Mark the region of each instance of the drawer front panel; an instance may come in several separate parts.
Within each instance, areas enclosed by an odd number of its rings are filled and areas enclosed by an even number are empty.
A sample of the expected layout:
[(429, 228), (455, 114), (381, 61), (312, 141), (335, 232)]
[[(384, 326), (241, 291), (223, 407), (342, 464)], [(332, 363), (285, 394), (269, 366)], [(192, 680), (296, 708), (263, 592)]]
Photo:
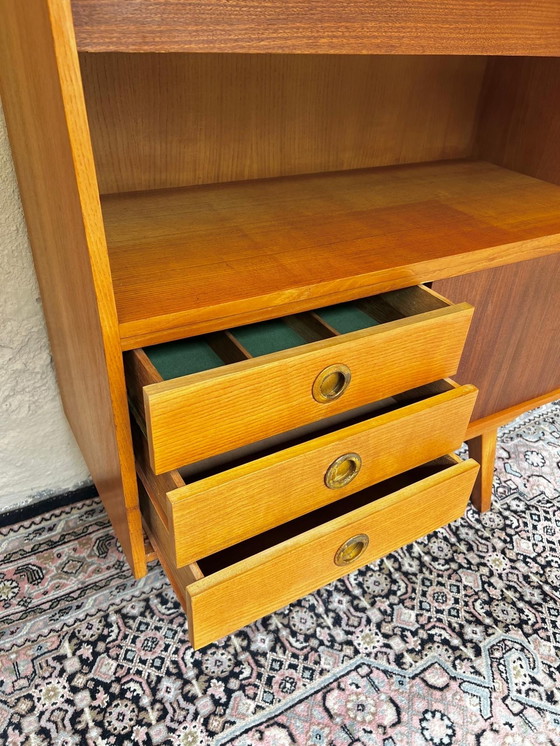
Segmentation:
[[(379, 500), (326, 523), (194, 582), (185, 589), (191, 639), (195, 648), (208, 644), (340, 577), (460, 517), (463, 513), (478, 471), (478, 464), (471, 460), (459, 463)], [(346, 564), (336, 564), (341, 558)]]
[[(174, 544), (174, 560), (178, 568), (182, 566), (379, 482), (439, 457), (459, 447), (463, 439), (477, 395), (476, 387), (468, 385), (459, 387), (280, 451), (167, 492), (167, 513)], [(144, 473), (149, 473), (149, 464), (145, 463), (140, 466)], [(170, 481), (165, 474), (166, 484), (160, 493), (165, 493)]]
[[(157, 474), (284, 432), (454, 374), (457, 369), (473, 310), (468, 304), (458, 304), (359, 331), (172, 380), (146, 386), (143, 393), (143, 405), (152, 469)], [(347, 382), (347, 386), (337, 398), (323, 401), (317, 393), (318, 381), (323, 374), (325, 392)], [(330, 370), (334, 366), (342, 368), (342, 373)]]

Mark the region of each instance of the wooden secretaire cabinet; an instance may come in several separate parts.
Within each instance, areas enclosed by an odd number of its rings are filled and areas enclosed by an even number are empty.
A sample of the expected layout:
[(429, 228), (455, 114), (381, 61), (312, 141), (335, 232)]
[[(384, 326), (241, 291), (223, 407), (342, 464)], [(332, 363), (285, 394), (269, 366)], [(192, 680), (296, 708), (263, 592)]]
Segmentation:
[[(140, 578), (154, 550), (187, 612), (193, 646), (205, 644), (462, 515), (470, 495), (479, 510), (489, 509), (497, 427), (523, 411), (560, 395), (560, 283), (560, 5), (553, 1), (476, 0), (403, 2), (397, 17), (389, 0), (258, 3), (185, 0), (0, 0), (1, 90), (56, 368), (67, 415), (133, 572)], [(452, 453), (467, 439), (472, 458), (462, 461)]]

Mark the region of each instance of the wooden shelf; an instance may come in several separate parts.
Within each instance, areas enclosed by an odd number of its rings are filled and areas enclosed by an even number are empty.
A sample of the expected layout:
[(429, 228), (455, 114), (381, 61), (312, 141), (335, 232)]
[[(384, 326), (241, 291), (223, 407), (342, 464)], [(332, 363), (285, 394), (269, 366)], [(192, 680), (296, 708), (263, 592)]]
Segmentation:
[(105, 196), (102, 202), (123, 349), (180, 338), (335, 303), (393, 289), (549, 254), (560, 250), (560, 187), (485, 162), (447, 161), (435, 163), (291, 177)]
[(458, 0), (401, 0), (396, 4), (394, 0), (347, 0), (343, 3), (333, 3), (328, 0), (278, 0), (272, 2), (205, 0), (71, 0), (78, 47), (81, 51), (174, 52), (327, 53), (332, 54), (413, 54), (537, 55), (552, 56), (560, 54), (560, 7), (556, 0)]

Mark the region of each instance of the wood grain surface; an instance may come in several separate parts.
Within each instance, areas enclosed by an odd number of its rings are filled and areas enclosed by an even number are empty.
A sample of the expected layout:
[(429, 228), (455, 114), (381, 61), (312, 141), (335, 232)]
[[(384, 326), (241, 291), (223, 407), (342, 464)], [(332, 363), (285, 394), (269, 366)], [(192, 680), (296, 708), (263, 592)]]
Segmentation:
[(154, 475), (149, 465), (149, 455), (146, 439), (137, 422), (132, 421), (132, 432), (137, 472), (139, 477), (150, 497), (155, 504), (164, 526), (168, 529), (169, 525), (167, 493), (184, 487), (185, 483), (178, 471), (170, 471), (158, 476)]
[(558, 184), (560, 180), (560, 58), (529, 58), (490, 59), (484, 86), (476, 146), (478, 156), (510, 169)]
[[(157, 474), (335, 415), (454, 374), (458, 365), (473, 311), (467, 303), (453, 306), (264, 356), (144, 387), (144, 413), (152, 469)], [(349, 388), (337, 399), (323, 404), (315, 400), (312, 393), (313, 382), (326, 367), (341, 363), (349, 367), (352, 377)], [(129, 388), (138, 385), (129, 379)]]
[(72, 0), (79, 49), (89, 51), (174, 52), (257, 52), (390, 54), (395, 53), (415, 54), (560, 55), (560, 7), (556, 0), (402, 0), (346, 0), (343, 4), (320, 0), (311, 3), (300, 0), (265, 1), (241, 0), (196, 0)]
[(516, 404), (511, 407), (478, 419), (472, 420), (467, 430), (466, 438), (467, 440), (475, 438), (487, 431), (498, 428), (511, 422), (523, 413), (560, 399), (560, 388), (548, 392), (545, 394)]
[(138, 484), (138, 490), (143, 522), (149, 540), (182, 606), (186, 610), (185, 587), (204, 577), (196, 563), (178, 569), (171, 560), (170, 545), (170, 535), (162, 520), (162, 515), (157, 504), (152, 498), (152, 494), (140, 478)]
[[(174, 559), (178, 568), (290, 520), (298, 516), (439, 457), (458, 448), (463, 441), (477, 393), (473, 386), (462, 386), (396, 410), (255, 460), (168, 492), (169, 529), (174, 541)], [(344, 487), (330, 490), (325, 483), (325, 473), (338, 456), (356, 452), (362, 460), (361, 468), (356, 477)], [(149, 471), (149, 464), (143, 464), (143, 472)]]
[[(460, 379), (472, 382), (479, 387), (480, 391), (468, 436), (479, 436), (487, 430), (492, 431), (529, 409), (558, 398), (560, 386), (560, 371), (556, 363), (560, 358), (560, 322), (557, 310), (560, 303), (560, 256), (555, 255), (495, 269), (484, 269), (471, 275), (440, 280), (433, 286), (449, 297), (464, 299), (476, 306), (476, 310), (458, 374)], [(560, 185), (560, 58), (497, 58), (489, 61), (482, 97), (480, 119), (476, 141), (476, 154), (500, 165)]]
[[(289, 603), (363, 565), (369, 563), (451, 521), (462, 515), (478, 471), (478, 464), (470, 460), (452, 466), (390, 495), (301, 534), (188, 585), (186, 589), (189, 631), (193, 647), (199, 648)], [(339, 567), (334, 562), (335, 553), (344, 542), (359, 533), (369, 536), (369, 546), (357, 560), (345, 567)]]
[(485, 57), (276, 55), (178, 54), (82, 54), (80, 59), (98, 177), (102, 194), (367, 167), (466, 157), (471, 155), (478, 101), (486, 62)]
[(502, 267), (484, 270), (471, 275), (453, 278), (434, 283), (434, 288), (452, 299), (459, 298), (473, 304), (476, 309), (457, 375), (458, 380), (470, 381), (480, 390), (473, 414), (473, 421), (488, 418), (488, 427), (496, 427), (503, 422), (492, 423), (492, 415), (511, 408), (510, 420), (520, 413), (516, 406), (560, 389), (560, 315), (557, 310), (560, 304), (560, 254)]
[(122, 360), (116, 312), (83, 96), (69, 4), (66, 0), (0, 0), (0, 73), (2, 97), (42, 300), (64, 409), (128, 561), (137, 577), (146, 573), (144, 542), (139, 511)]
[(474, 505), (479, 512), (485, 512), (490, 509), (492, 501), (493, 489), (493, 483), (497, 442), (497, 429), (486, 431), (479, 436), (468, 441), (468, 448), (469, 456), (474, 459), (479, 463), (480, 467), (471, 496), (471, 499)]
[(459, 275), (560, 250), (560, 187), (482, 162), (445, 162), (166, 190), (103, 197), (103, 207), (123, 348), (127, 349), (283, 315), (453, 275)]

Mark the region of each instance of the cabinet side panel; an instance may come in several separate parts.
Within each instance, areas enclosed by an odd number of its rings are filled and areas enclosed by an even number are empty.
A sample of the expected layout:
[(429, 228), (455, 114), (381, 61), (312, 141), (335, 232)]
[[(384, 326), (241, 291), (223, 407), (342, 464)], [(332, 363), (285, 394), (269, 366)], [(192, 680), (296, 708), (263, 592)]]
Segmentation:
[(0, 50), (1, 92), (57, 374), (66, 413), (126, 555), (136, 575), (145, 574), (145, 562), (118, 328), (93, 160), (75, 46), (69, 0), (0, 0)]
[(560, 185), (560, 58), (497, 58), (489, 61), (483, 89), (476, 148), (478, 157), (519, 172)]
[(545, 257), (435, 282), (433, 288), (452, 300), (464, 300), (474, 305), (475, 311), (459, 369), (456, 376), (458, 381), (472, 383), (480, 389), (472, 419), (477, 420), (554, 391), (560, 387), (560, 315), (557, 310), (560, 305), (560, 254)]

